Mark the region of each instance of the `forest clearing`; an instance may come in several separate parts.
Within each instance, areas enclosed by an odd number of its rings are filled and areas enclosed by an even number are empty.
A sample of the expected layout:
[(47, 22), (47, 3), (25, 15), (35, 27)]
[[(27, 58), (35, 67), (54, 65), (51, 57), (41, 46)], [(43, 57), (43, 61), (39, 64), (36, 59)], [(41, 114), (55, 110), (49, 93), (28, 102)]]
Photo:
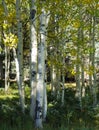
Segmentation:
[(47, 130), (99, 130), (99, 1), (97, 0), (38, 0), (0, 0), (0, 130), (40, 130), (38, 129)]

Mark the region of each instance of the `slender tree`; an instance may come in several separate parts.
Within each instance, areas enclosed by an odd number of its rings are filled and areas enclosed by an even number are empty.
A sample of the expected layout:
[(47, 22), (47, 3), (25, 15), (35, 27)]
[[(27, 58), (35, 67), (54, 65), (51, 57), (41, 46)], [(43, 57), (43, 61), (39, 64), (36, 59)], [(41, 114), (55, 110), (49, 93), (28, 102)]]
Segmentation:
[[(8, 89), (9, 87), (9, 67), (10, 67), (10, 54), (9, 53), (10, 53), (9, 47), (7, 45), (5, 45), (5, 92), (7, 92)], [(7, 9), (7, 5), (6, 5), (5, 0), (2, 1), (3, 7), (4, 7), (5, 15), (6, 17), (8, 17), (8, 9)], [(9, 29), (4, 32), (4, 35), (6, 35), (7, 33), (10, 33), (10, 29)], [(5, 24), (8, 24), (8, 21), (7, 20), (4, 21), (5, 22)], [(5, 36), (6, 37), (6, 36)]]
[(22, 26), (21, 13), (21, 9), (20, 0), (16, 0), (16, 12), (17, 26), (17, 31), (18, 39), (17, 54), (18, 63), (17, 67), (18, 65), (17, 70), (17, 80), (19, 91), (20, 101), (20, 105), (22, 109), (23, 114), (25, 111), (25, 96), (24, 89), (23, 74), (23, 41), (22, 30)]
[(95, 61), (95, 23), (96, 19), (94, 15), (92, 18), (92, 42), (91, 40), (92, 44), (92, 50), (93, 48), (92, 55), (92, 60), (93, 74), (93, 105), (95, 106), (97, 104), (97, 100), (96, 87), (97, 87), (96, 80), (96, 74)]
[(45, 18), (45, 24), (44, 22), (45, 25), (43, 29), (43, 32), (45, 36), (45, 41), (44, 39), (45, 44), (43, 45), (45, 45), (44, 54), (45, 55), (44, 60), (45, 60), (44, 65), (44, 90), (43, 103), (43, 121), (47, 120), (46, 119), (47, 113), (47, 36), (46, 38), (47, 33), (47, 29), (50, 17), (49, 12), (49, 10), (47, 14), (45, 11), (44, 20)]
[(31, 91), (31, 103), (30, 110), (30, 114), (33, 119), (35, 118), (35, 114), (36, 100), (36, 93), (37, 79), (37, 36), (36, 23), (36, 19), (35, 21), (37, 10), (36, 11), (36, 7), (35, 3), (36, 5), (36, 0), (31, 0), (31, 4), (30, 15), (31, 20), (30, 18), (30, 23), (31, 27), (30, 25), (31, 31), (31, 42), (30, 46), (31, 52), (30, 67), (30, 77)]
[(44, 81), (45, 75), (45, 25), (46, 27), (45, 23), (46, 19), (45, 18), (46, 15), (44, 14), (46, 14), (44, 9), (42, 9), (42, 12), (40, 16), (40, 40), (38, 46), (38, 67), (37, 82), (37, 88), (36, 103), (36, 112), (35, 110), (36, 114), (35, 112), (36, 116), (35, 114), (36, 127), (41, 128), (42, 128), (43, 110), (44, 94), (44, 89), (47, 89), (43, 86), (46, 86), (44, 85), (45, 79)]

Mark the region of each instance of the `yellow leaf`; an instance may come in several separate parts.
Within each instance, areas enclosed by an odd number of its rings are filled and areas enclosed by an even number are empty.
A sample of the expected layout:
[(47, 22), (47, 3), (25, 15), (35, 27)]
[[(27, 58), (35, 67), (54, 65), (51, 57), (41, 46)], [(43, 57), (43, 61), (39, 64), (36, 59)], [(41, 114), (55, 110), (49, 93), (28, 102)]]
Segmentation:
[(18, 40), (17, 36), (11, 33), (10, 32), (7, 36), (7, 33), (5, 36), (4, 43), (5, 45), (11, 47), (9, 48), (14, 48), (12, 47), (16, 48), (18, 41)]

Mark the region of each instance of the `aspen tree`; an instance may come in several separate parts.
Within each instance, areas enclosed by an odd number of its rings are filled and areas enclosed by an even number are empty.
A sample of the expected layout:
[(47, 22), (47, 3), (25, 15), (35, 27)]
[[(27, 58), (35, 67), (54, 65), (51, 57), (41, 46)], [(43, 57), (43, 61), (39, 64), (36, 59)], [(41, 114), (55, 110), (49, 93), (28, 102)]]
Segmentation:
[(93, 85), (92, 80), (92, 69), (91, 71), (92, 65), (92, 43), (91, 45), (92, 41), (91, 43), (92, 39), (92, 29), (91, 31), (92, 25), (92, 19), (90, 15), (90, 26), (89, 35), (90, 39), (89, 37), (90, 42), (89, 45), (90, 50), (89, 55), (89, 80), (90, 92), (92, 95), (92, 83)]
[(65, 77), (63, 72), (62, 77), (62, 99), (61, 97), (62, 106), (64, 106), (64, 102), (65, 92)]
[(30, 31), (31, 42), (30, 46), (31, 52), (30, 67), (30, 77), (31, 91), (31, 103), (30, 110), (30, 114), (33, 119), (35, 118), (35, 114), (36, 100), (36, 93), (37, 79), (37, 38), (36, 23), (36, 19), (35, 21), (37, 10), (36, 11), (36, 7), (35, 3), (36, 5), (36, 0), (31, 0), (31, 4), (30, 15), (31, 20), (30, 18), (30, 25), (31, 25), (30, 27), (31, 31), (30, 29), (31, 33)]
[[(76, 96), (78, 97), (80, 104), (80, 108), (82, 108), (82, 103), (81, 94), (81, 90), (80, 77), (80, 46), (78, 41), (77, 46), (77, 52), (76, 59), (77, 59), (76, 63), (77, 61), (76, 66), (76, 81), (77, 93), (76, 92), (77, 95)], [(78, 35), (78, 37), (79, 37), (79, 36)]]
[(22, 112), (25, 113), (25, 97), (24, 88), (23, 73), (23, 43), (22, 28), (21, 13), (21, 11), (20, 0), (16, 0), (16, 12), (17, 26), (17, 31), (18, 39), (17, 54), (17, 59), (18, 63), (16, 68), (17, 70), (17, 80), (19, 92), (20, 101), (20, 105), (22, 109)]
[[(10, 51), (9, 48), (6, 44), (5, 47), (5, 91), (6, 93), (9, 87), (9, 74), (10, 60), (10, 53), (9, 55)], [(8, 12), (7, 7), (5, 1), (6, 0), (2, 0), (3, 8), (4, 6), (5, 16), (8, 17)], [(3, 22), (6, 24), (8, 24), (8, 21), (6, 20)], [(8, 30), (8, 33), (10, 33), (10, 30)], [(6, 34), (6, 33), (7, 32), (3, 33)]]
[(45, 34), (46, 18), (46, 14), (44, 9), (42, 9), (42, 12), (40, 16), (40, 40), (38, 46), (38, 66), (37, 81), (37, 88), (36, 103), (36, 109), (35, 113), (36, 111), (35, 120), (36, 126), (37, 128), (41, 128), (43, 127), (42, 123), (43, 115), (43, 110), (44, 94), (44, 89), (46, 89), (44, 86), (44, 81), (45, 83), (44, 79), (45, 75), (44, 77), (45, 73)]
[(90, 28), (89, 32), (90, 40), (89, 38), (90, 41), (89, 46), (90, 50), (89, 55), (89, 82), (90, 90), (92, 91), (90, 91), (93, 97), (93, 105), (94, 107), (97, 103), (97, 95), (96, 90), (97, 84), (96, 79), (96, 75), (95, 60), (95, 43), (96, 45), (95, 40), (95, 30), (96, 20), (95, 13), (93, 10), (93, 15), (91, 16), (90, 14)]
[(76, 82), (77, 92), (78, 96), (77, 94), (79, 101), (81, 110), (82, 108), (82, 87), (80, 81), (81, 71), (80, 73), (81, 62), (80, 60), (81, 56), (81, 46), (80, 48), (81, 44), (80, 46), (81, 43), (79, 42), (82, 42), (81, 32), (82, 33), (81, 21), (82, 17), (81, 19), (82, 15), (81, 8), (81, 3), (79, 8), (78, 6), (79, 10), (79, 19), (80, 23), (78, 25), (78, 29), (77, 42), (76, 40), (77, 44), (77, 52), (76, 57), (77, 61), (76, 66)]
[(45, 36), (45, 49), (44, 54), (45, 56), (44, 61), (45, 59), (44, 66), (44, 90), (43, 103), (43, 121), (47, 120), (46, 119), (47, 113), (47, 36), (46, 38), (47, 33), (47, 29), (50, 17), (49, 12), (48, 10), (48, 14), (45, 10), (44, 20), (45, 18), (45, 25), (43, 29), (43, 32)]
[(93, 105), (94, 107), (97, 103), (97, 100), (96, 87), (97, 86), (96, 81), (96, 74), (95, 61), (95, 16), (93, 16), (92, 19), (92, 42), (91, 40), (92, 44), (92, 49), (93, 47), (92, 56), (92, 60), (93, 74)]

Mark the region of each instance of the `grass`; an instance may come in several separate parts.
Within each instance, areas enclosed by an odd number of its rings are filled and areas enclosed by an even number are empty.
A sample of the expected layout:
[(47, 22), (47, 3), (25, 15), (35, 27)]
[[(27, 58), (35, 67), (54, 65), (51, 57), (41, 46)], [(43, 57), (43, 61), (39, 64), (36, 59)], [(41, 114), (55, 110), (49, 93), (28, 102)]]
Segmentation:
[[(0, 130), (40, 130), (35, 128), (34, 128), (32, 124), (30, 123), (26, 123), (28, 124), (24, 125), (24, 127), (18, 125), (13, 127), (9, 126), (6, 124), (4, 124), (0, 126)], [(76, 126), (72, 127), (66, 127), (62, 126), (58, 128), (54, 128), (49, 126), (50, 125), (45, 125), (47, 126), (44, 126), (42, 130), (99, 130), (99, 128), (94, 128), (88, 127), (90, 128), (84, 127), (76, 127), (78, 126), (74, 127)]]
[[(99, 130), (99, 118), (97, 118), (97, 125), (93, 125), (95, 124), (93, 122), (95, 118), (91, 119), (91, 116), (93, 116), (93, 111), (88, 108), (85, 108), (86, 109), (82, 112), (81, 113), (77, 107), (77, 110), (75, 109), (77, 104), (78, 103), (74, 97), (74, 95), (72, 87), (75, 88), (75, 84), (71, 83), (72, 84), (66, 83), (66, 87), (65, 96), (66, 103), (64, 107), (61, 107), (59, 102), (55, 100), (55, 97), (50, 96), (50, 94), (48, 91), (48, 113), (47, 118), (48, 118), (46, 123), (44, 123), (44, 127), (43, 130)], [(24, 117), (22, 114), (19, 105), (19, 99), (18, 92), (17, 88), (10, 88), (7, 93), (7, 94), (4, 93), (4, 89), (0, 89), (0, 130), (35, 130), (32, 120), (30, 118), (29, 113), (30, 107), (29, 109), (30, 103), (30, 89), (29, 87), (25, 87), (26, 95), (26, 113)], [(97, 113), (99, 113), (98, 107), (97, 109)], [(86, 104), (86, 107), (88, 107), (89, 104)], [(68, 115), (69, 113), (70, 117), (68, 117)], [(68, 120), (69, 118), (69, 122)]]

